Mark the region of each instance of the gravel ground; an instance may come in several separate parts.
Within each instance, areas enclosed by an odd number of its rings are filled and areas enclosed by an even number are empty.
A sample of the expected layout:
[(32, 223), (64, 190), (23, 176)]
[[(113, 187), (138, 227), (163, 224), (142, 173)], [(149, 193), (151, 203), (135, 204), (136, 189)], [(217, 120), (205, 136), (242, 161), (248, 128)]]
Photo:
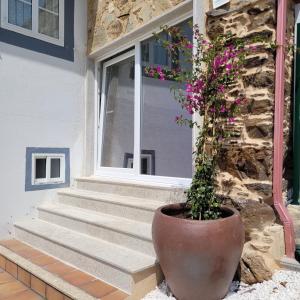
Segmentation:
[[(233, 282), (231, 286), (230, 291), (224, 299), (229, 300), (300, 300), (300, 272), (285, 271), (281, 270), (276, 273), (273, 277), (272, 280), (250, 286), (250, 285), (241, 284), (240, 286), (238, 282)], [(141, 300), (176, 300), (169, 292), (167, 287), (165, 283), (163, 283), (144, 298)]]

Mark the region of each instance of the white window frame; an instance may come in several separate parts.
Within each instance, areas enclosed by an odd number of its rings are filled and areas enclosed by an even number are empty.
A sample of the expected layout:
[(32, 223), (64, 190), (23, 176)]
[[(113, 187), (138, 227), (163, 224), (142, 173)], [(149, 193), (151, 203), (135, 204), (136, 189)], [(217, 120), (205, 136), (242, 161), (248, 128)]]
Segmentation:
[[(110, 55), (116, 55), (116, 57), (105, 62), (102, 61), (107, 59), (107, 57), (101, 58), (97, 60), (96, 67), (97, 81), (96, 79), (97, 92), (97, 104), (96, 111), (98, 112), (96, 125), (97, 127), (97, 157), (95, 167), (95, 176), (104, 176), (116, 178), (116, 176), (137, 181), (147, 182), (154, 182), (166, 184), (185, 186), (189, 186), (191, 182), (191, 178), (185, 178), (151, 175), (141, 174), (141, 158), (143, 155), (141, 152), (141, 130), (140, 126), (135, 126), (134, 135), (134, 147), (133, 164), (134, 168), (114, 168), (101, 166), (102, 157), (103, 135), (105, 109), (106, 101), (106, 89), (107, 68), (129, 57), (134, 57), (135, 61), (135, 73), (134, 110), (134, 124), (141, 124), (141, 103), (142, 75), (141, 46), (142, 42), (153, 36), (153, 30), (135, 40), (132, 45), (135, 49), (118, 55), (119, 51), (115, 51)], [(192, 17), (193, 16), (192, 11), (190, 11), (174, 18), (167, 25), (176, 25)], [(102, 75), (100, 79), (101, 69), (102, 71)]]
[(64, 24), (65, 0), (59, 0), (59, 39), (54, 38), (38, 32), (38, 28), (39, 8), (39, 0), (32, 0), (32, 29), (28, 29), (12, 24), (8, 23), (8, 0), (1, 0), (1, 27), (8, 30), (12, 31), (31, 37), (53, 44), (61, 46), (64, 46)]
[[(147, 159), (147, 170), (148, 170), (147, 174), (143, 174), (146, 175), (153, 175), (155, 174), (151, 174), (152, 170), (152, 155), (150, 154), (143, 154), (142, 152), (141, 156), (141, 160), (145, 158)], [(127, 168), (134, 168), (130, 166), (133, 165), (134, 161), (134, 159), (133, 158), (129, 158), (127, 164)]]
[[(32, 185), (54, 184), (58, 184), (65, 183), (65, 154), (40, 153), (33, 153), (32, 156)], [(36, 160), (39, 159), (46, 159), (46, 178), (36, 178)], [(51, 159), (60, 159), (60, 177), (56, 178), (51, 178)]]
[[(128, 58), (136, 56), (135, 55), (135, 51), (134, 50), (127, 52), (124, 54), (120, 55), (115, 58), (108, 61), (103, 64), (102, 87), (103, 87), (101, 93), (101, 102), (103, 103), (100, 107), (99, 123), (98, 126), (99, 126), (98, 137), (99, 144), (102, 144), (99, 147), (98, 157), (99, 165), (100, 165), (102, 161), (103, 147), (102, 149), (103, 144), (104, 136), (103, 132), (105, 123), (106, 99), (106, 85), (107, 73), (107, 69), (111, 66)], [(118, 168), (118, 172), (125, 174), (125, 173), (129, 174), (133, 174), (134, 170), (130, 168)], [(109, 167), (101, 167), (102, 170), (109, 172), (113, 168)], [(134, 105), (136, 106), (136, 100)], [(134, 138), (136, 138), (135, 135)], [(136, 163), (136, 161), (133, 162)], [(136, 154), (135, 152), (134, 155)]]

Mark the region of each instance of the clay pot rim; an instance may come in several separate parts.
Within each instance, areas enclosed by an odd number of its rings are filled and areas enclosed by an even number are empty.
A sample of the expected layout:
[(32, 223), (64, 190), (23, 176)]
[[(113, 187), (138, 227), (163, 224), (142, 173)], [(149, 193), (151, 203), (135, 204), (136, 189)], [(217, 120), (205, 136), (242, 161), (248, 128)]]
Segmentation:
[(179, 220), (182, 222), (194, 224), (200, 223), (203, 224), (210, 224), (220, 222), (229, 222), (227, 221), (233, 218), (240, 217), (240, 213), (234, 208), (224, 205), (221, 206), (221, 210), (223, 210), (233, 212), (230, 216), (213, 220), (195, 220), (178, 218), (166, 214), (162, 212), (163, 209), (168, 208), (180, 208), (180, 206), (186, 204), (184, 203), (178, 203), (174, 204), (170, 204), (164, 205), (158, 208), (157, 211), (162, 217), (171, 220)]

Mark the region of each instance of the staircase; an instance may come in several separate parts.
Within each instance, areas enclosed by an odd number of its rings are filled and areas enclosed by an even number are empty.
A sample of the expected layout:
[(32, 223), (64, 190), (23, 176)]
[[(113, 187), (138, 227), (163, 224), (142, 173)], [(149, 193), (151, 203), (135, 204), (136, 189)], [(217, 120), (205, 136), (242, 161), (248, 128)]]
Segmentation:
[(160, 272), (157, 265), (151, 237), (151, 225), (154, 213), (157, 208), (167, 203), (180, 201), (185, 197), (183, 188), (168, 187), (156, 184), (149, 185), (124, 181), (90, 177), (76, 179), (74, 188), (69, 189), (58, 192), (57, 197), (53, 202), (38, 207), (38, 218), (17, 222), (15, 226), (16, 239), (20, 240), (86, 272), (133, 296), (133, 299), (140, 299), (160, 281)]

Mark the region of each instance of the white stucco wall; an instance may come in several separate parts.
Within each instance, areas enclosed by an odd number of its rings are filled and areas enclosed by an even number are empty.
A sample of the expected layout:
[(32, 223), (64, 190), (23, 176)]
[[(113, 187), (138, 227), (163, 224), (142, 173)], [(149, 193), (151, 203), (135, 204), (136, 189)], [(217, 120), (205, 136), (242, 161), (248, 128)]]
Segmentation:
[(12, 231), (14, 220), (36, 213), (35, 209), (38, 204), (54, 196), (56, 190), (50, 190), (30, 192), (25, 192), (25, 155), (26, 147), (65, 147), (70, 148), (71, 162), (71, 179), (82, 174), (83, 163), (85, 118), (85, 104), (86, 48), (86, 27), (86, 1), (75, 0), (75, 62), (70, 62), (0, 42), (0, 189), (0, 238), (7, 237)]

